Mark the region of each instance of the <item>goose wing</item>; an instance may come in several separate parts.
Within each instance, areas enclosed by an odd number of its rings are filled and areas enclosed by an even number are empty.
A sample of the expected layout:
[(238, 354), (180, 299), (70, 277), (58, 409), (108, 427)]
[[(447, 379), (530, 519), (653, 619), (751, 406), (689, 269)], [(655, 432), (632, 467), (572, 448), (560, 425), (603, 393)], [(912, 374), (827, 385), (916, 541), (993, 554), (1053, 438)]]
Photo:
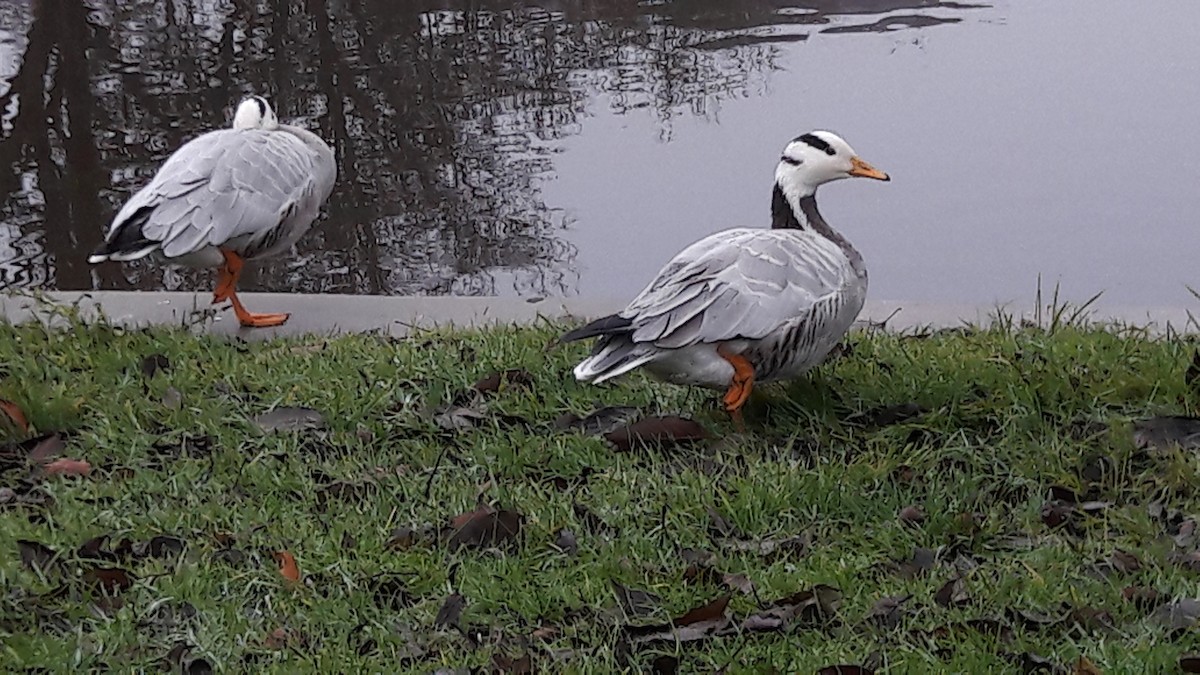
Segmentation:
[(657, 347), (674, 348), (739, 339), (761, 339), (780, 329), (788, 321), (804, 315), (819, 304), (845, 292), (856, 281), (856, 274), (847, 256), (835, 243), (811, 231), (739, 229), (716, 233), (684, 249), (661, 270), (659, 274), (619, 315), (631, 322), (629, 335), (634, 343), (652, 343)]
[(196, 138), (184, 145), (167, 160), (151, 181), (125, 204), (114, 219), (107, 239), (114, 240), (126, 224), (140, 224), (140, 237), (123, 237), (142, 245), (151, 244), (170, 259), (248, 235), (265, 234), (287, 219), (305, 197), (323, 189), (315, 177), (318, 155), (294, 135), (285, 132), (248, 129), (213, 131)]

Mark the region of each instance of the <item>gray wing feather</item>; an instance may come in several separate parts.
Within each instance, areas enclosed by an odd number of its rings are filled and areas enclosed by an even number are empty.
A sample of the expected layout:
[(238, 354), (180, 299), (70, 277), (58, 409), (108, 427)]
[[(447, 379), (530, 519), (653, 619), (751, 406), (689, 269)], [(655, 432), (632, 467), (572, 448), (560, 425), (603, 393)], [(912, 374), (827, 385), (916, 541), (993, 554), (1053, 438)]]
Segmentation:
[(778, 230), (740, 229), (718, 233), (693, 244), (673, 259), (621, 315), (634, 321), (631, 339), (636, 343), (650, 342), (665, 349), (737, 339), (762, 339), (849, 287), (856, 275), (844, 253), (832, 242), (816, 233)]
[(142, 229), (145, 237), (159, 242), (163, 254), (169, 258), (188, 254), (206, 247), (219, 245), (238, 237), (265, 233), (275, 227), (298, 199), (314, 190), (313, 179), (317, 157), (303, 142), (291, 134), (256, 130), (219, 130), (201, 136), (184, 145), (166, 161), (150, 183), (126, 203), (113, 222), (117, 225), (146, 205), (156, 207)]

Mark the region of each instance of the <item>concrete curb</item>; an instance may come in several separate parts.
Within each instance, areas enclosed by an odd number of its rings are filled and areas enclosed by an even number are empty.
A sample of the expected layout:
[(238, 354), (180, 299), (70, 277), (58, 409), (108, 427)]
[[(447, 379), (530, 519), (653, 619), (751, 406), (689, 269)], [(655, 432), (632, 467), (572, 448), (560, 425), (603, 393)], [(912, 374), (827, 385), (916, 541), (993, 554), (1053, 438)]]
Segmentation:
[[(618, 311), (625, 300), (569, 298), (532, 299), (488, 297), (327, 295), (311, 294), (249, 293), (239, 295), (252, 311), (293, 313), (287, 324), (278, 328), (242, 329), (226, 307), (212, 307), (210, 293), (114, 291), (85, 292), (0, 293), (0, 317), (13, 325), (32, 320), (53, 321), (55, 307), (77, 307), (85, 322), (102, 314), (111, 323), (131, 328), (159, 325), (187, 327), (196, 332), (256, 339), (291, 336), (373, 332), (402, 336), (412, 329), (439, 326), (478, 327), (501, 324), (526, 324), (545, 319), (580, 320)], [(891, 330), (949, 327), (968, 323), (986, 325), (995, 315), (998, 307), (904, 302), (869, 300), (860, 317), (860, 323), (883, 323)], [(1091, 321), (1146, 327), (1155, 332), (1195, 332), (1199, 329), (1183, 307), (1106, 307), (1088, 314)], [(1018, 318), (1033, 320), (1033, 308), (1010, 305), (1001, 309)]]

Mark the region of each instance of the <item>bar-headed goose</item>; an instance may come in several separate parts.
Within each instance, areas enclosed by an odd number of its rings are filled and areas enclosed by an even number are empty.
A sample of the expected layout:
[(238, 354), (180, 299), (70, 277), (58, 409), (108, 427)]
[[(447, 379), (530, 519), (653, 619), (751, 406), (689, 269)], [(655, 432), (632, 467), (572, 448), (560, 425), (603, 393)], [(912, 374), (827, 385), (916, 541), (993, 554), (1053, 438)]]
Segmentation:
[(336, 180), (336, 165), (333, 151), (321, 138), (306, 129), (280, 124), (266, 99), (252, 95), (240, 101), (231, 129), (213, 130), (186, 143), (169, 157), (150, 182), (130, 198), (113, 220), (105, 241), (88, 259), (89, 263), (135, 260), (151, 255), (160, 263), (193, 267), (221, 267), (214, 293), (214, 304), (229, 299), (242, 326), (277, 326), (287, 321), (288, 314), (254, 314), (245, 309), (235, 293), (244, 260), (271, 256), (291, 248), (316, 219)]
[(772, 229), (739, 228), (726, 230), (701, 239), (675, 256), (625, 309), (564, 334), (562, 341), (599, 337), (590, 355), (573, 369), (576, 379), (598, 383), (643, 366), (653, 377), (667, 382), (726, 390), (723, 403), (740, 426), (741, 410), (755, 383), (795, 378), (822, 361), (850, 327), (863, 306), (868, 283), (861, 254), (825, 221), (816, 207), (815, 192), (824, 183), (853, 176), (889, 181), (889, 177), (860, 159), (843, 139), (829, 131), (812, 131), (788, 143), (776, 169), (771, 209)]

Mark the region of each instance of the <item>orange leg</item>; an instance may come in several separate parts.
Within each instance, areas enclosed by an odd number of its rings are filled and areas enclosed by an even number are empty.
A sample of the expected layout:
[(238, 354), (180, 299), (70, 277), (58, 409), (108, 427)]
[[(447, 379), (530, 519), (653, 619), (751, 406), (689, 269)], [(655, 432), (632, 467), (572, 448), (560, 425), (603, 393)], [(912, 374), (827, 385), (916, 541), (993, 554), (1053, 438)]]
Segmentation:
[(230, 299), (236, 316), (243, 327), (268, 327), (281, 325), (287, 321), (290, 315), (286, 313), (271, 314), (267, 313), (259, 314), (249, 312), (240, 301), (236, 294), (236, 285), (241, 273), (244, 262), (240, 255), (221, 248), (225, 263), (219, 271), (218, 282), (214, 291), (214, 303)]
[(716, 352), (733, 366), (734, 372), (729, 388), (723, 398), (723, 402), (739, 430), (744, 430), (741, 409), (748, 399), (753, 388), (754, 374), (754, 367), (749, 361), (740, 355), (724, 353), (719, 346)]

